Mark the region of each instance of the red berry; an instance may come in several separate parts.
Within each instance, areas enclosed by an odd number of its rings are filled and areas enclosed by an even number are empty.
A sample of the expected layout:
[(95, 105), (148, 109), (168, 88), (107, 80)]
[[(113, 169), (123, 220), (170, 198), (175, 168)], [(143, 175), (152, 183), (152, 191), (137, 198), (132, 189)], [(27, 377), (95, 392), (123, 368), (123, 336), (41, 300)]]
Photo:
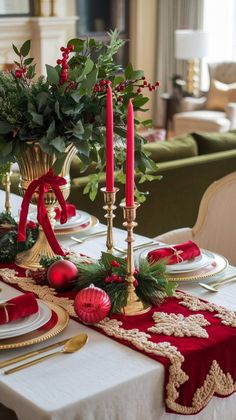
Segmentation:
[(152, 91), (152, 87), (149, 87), (149, 91)]
[(135, 288), (138, 287), (138, 280), (136, 278), (133, 283), (133, 284)]
[(68, 59), (68, 53), (64, 52), (63, 51), (62, 57), (66, 59)]
[(68, 69), (69, 67), (69, 65), (65, 63), (62, 63), (62, 68), (64, 69)]
[(15, 75), (17, 78), (21, 78), (22, 77), (22, 73), (23, 73), (21, 69), (17, 69), (16, 71), (15, 69)]
[(147, 78), (144, 76), (143, 75), (142, 80), (145, 80)]
[(120, 263), (116, 262), (118, 261), (112, 260), (111, 263), (112, 268), (113, 267), (118, 267), (116, 268), (120, 267)]
[(141, 93), (141, 88), (138, 88), (137, 91), (137, 93)]
[(147, 81), (144, 81), (143, 84), (145, 86), (147, 86)]
[(64, 52), (66, 50), (64, 49), (66, 48), (62, 47), (61, 46), (60, 51)]
[(156, 86), (160, 86), (160, 82), (158, 80), (155, 84)]
[(73, 44), (69, 44), (68, 47), (68, 48), (70, 52), (74, 50), (74, 45)]
[(59, 66), (62, 62), (62, 61), (63, 60), (59, 59), (56, 61)]

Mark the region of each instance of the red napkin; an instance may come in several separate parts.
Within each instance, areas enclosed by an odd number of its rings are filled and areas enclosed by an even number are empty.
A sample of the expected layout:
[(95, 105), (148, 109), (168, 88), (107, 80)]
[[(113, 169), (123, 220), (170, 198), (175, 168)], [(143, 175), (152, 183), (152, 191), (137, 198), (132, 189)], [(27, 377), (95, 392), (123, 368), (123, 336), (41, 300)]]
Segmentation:
[[(76, 215), (76, 209), (75, 205), (69, 204), (67, 202), (66, 206), (67, 214), (68, 219), (69, 219), (74, 216)], [(58, 207), (56, 208), (55, 209), (56, 214), (55, 219), (58, 220), (59, 220), (61, 215), (61, 209)]]
[(28, 293), (16, 297), (9, 300), (1, 304), (0, 305), (0, 325), (25, 317), (38, 312), (38, 304), (36, 299), (33, 293)]
[(185, 242), (181, 244), (160, 248), (156, 250), (150, 251), (148, 254), (148, 260), (151, 261), (158, 261), (158, 260), (166, 258), (168, 262), (167, 261), (168, 265), (171, 264), (181, 263), (183, 261), (195, 258), (201, 254), (201, 252), (197, 244), (189, 240), (190, 241)]

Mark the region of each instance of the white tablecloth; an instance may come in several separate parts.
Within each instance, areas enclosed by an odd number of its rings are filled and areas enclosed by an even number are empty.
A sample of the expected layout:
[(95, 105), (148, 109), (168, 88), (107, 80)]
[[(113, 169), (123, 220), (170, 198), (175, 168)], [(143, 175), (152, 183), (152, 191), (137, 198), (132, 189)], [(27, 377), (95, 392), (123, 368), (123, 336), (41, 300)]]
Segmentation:
[[(68, 328), (61, 334), (50, 341), (52, 343), (83, 331), (89, 333), (89, 343), (77, 353), (69, 355), (62, 355), (55, 358), (8, 376), (3, 375), (4, 369), (0, 370), (0, 402), (14, 410), (20, 420), (184, 420), (193, 419), (193, 416), (183, 416), (165, 413), (163, 397), (164, 369), (162, 365), (148, 357), (126, 347), (74, 321), (70, 321)], [(214, 397), (203, 411), (194, 417), (198, 420), (236, 420), (235, 408), (236, 404), (236, 393), (227, 398), (218, 398)], [(219, 293), (213, 294), (200, 288), (197, 283), (183, 284), (180, 288), (236, 311), (236, 283), (224, 287)], [(104, 247), (104, 236), (86, 242), (72, 248), (89, 255), (97, 256)], [(27, 350), (23, 349), (15, 351), (5, 351), (0, 353), (0, 362), (14, 355), (21, 355)], [(125, 233), (115, 229), (115, 241), (120, 246), (124, 245)], [(4, 288), (4, 297), (9, 297), (17, 292), (9, 286), (0, 285)], [(69, 238), (63, 237), (63, 245), (69, 246), (73, 243)], [(15, 213), (18, 207), (18, 199), (14, 205)], [(145, 238), (137, 237), (137, 243)], [(235, 271), (232, 267), (228, 270)], [(0, 419), (5, 420), (0, 414)], [(102, 229), (98, 225), (97, 230)]]

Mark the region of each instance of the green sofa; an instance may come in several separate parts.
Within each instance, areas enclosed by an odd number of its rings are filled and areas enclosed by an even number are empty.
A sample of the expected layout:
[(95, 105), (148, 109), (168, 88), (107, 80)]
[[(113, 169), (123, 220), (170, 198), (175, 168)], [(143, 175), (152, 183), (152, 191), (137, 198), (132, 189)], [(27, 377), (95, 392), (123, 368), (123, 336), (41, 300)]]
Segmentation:
[[(138, 233), (152, 237), (173, 229), (193, 225), (196, 219), (200, 202), (204, 192), (211, 183), (227, 174), (236, 170), (236, 131), (227, 133), (217, 134), (194, 133), (190, 135), (180, 136), (167, 141), (148, 143), (145, 147), (150, 152), (151, 156), (158, 164), (158, 174), (163, 176), (161, 181), (157, 180), (140, 184), (141, 191), (150, 191), (145, 203), (141, 205), (137, 212), (138, 227), (134, 230)], [(79, 174), (79, 160), (75, 157), (71, 167), (71, 193), (68, 201), (76, 205), (78, 209), (84, 210), (98, 217), (100, 221), (104, 223), (103, 194), (99, 191), (96, 200), (92, 203), (88, 196), (83, 194), (83, 190), (88, 181), (88, 177)], [(117, 207), (114, 226), (121, 227), (123, 220), (121, 208)], [(125, 186), (117, 184), (120, 190), (117, 196), (117, 205), (125, 195)], [(101, 180), (100, 188), (105, 185), (105, 175)], [(12, 189), (12, 191), (17, 192), (16, 179)]]
[[(158, 174), (162, 175), (162, 180), (149, 182), (140, 185), (142, 191), (150, 191), (147, 199), (137, 211), (137, 219), (138, 225), (135, 232), (152, 237), (172, 229), (193, 225), (196, 219), (200, 202), (204, 192), (211, 183), (227, 174), (236, 170), (236, 131), (225, 135), (207, 135), (199, 133), (185, 136), (180, 136), (164, 142), (148, 143), (146, 147), (152, 157), (158, 164)], [(97, 216), (100, 221), (104, 221), (103, 197), (100, 191), (95, 201), (91, 202), (88, 196), (83, 194), (83, 190), (88, 180), (87, 176), (82, 178), (76, 171), (78, 164), (75, 159), (71, 169), (72, 183), (69, 201), (79, 208)], [(114, 226), (121, 227), (123, 221), (121, 208), (117, 207)], [(124, 185), (117, 185), (120, 190), (117, 196), (117, 205), (125, 195)], [(105, 177), (102, 178), (100, 187), (104, 186)], [(204, 142), (205, 144), (206, 154), (204, 154)]]

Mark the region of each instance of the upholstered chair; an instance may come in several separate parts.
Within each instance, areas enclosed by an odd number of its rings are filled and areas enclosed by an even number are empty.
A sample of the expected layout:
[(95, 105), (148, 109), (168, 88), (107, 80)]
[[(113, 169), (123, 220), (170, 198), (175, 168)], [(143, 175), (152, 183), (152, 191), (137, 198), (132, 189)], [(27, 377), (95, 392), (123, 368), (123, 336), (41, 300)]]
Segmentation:
[(181, 112), (174, 115), (173, 122), (175, 135), (196, 131), (211, 132), (225, 132), (236, 128), (236, 62), (225, 62), (223, 63), (217, 63), (209, 64), (210, 86), (207, 96), (197, 98), (191, 97), (186, 97), (181, 100)]
[(236, 224), (235, 220), (236, 210), (236, 172), (233, 172), (210, 185), (203, 196), (200, 205), (197, 220), (195, 224), (192, 228), (182, 228), (170, 231), (156, 237), (157, 240), (168, 244), (177, 244), (188, 240), (192, 240), (197, 243), (200, 247), (220, 254), (226, 257), (232, 265), (236, 265)]

